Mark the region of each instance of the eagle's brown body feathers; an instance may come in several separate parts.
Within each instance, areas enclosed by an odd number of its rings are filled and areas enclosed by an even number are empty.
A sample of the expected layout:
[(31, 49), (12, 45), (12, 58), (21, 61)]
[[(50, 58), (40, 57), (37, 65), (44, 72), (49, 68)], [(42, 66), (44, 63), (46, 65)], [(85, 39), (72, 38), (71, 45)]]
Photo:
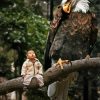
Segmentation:
[[(61, 5), (60, 7), (59, 5), (54, 15), (54, 18), (52, 22), (51, 23), (50, 29), (47, 42), (45, 54), (45, 66), (44, 64), (45, 69), (47, 69), (55, 62), (60, 58), (64, 60), (68, 60), (72, 61), (73, 60), (82, 59), (86, 57), (86, 56), (91, 54), (93, 48), (97, 38), (97, 31), (96, 20), (95, 15), (89, 12), (85, 13), (79, 12), (72, 12), (68, 14), (68, 13), (63, 12)], [(70, 73), (65, 80), (60, 82), (56, 82), (56, 87), (53, 86), (53, 89), (51, 84), (50, 86), (49, 84), (48, 93), (49, 95), (48, 95), (51, 99), (52, 100), (67, 100), (68, 88), (71, 83), (72, 82), (74, 78), (76, 73)], [(50, 92), (52, 93), (52, 91), (55, 91), (55, 94), (52, 95), (50, 95)]]
[[(97, 33), (96, 20), (94, 15), (89, 12), (88, 13), (74, 12), (73, 12), (68, 15), (64, 15), (63, 17), (63, 13), (61, 14), (60, 14), (57, 12), (54, 17), (54, 19), (51, 24), (51, 29), (49, 33), (47, 47), (49, 47), (46, 51), (48, 55), (45, 55), (47, 61), (45, 62), (46, 64), (49, 60), (47, 60), (52, 58), (55, 60), (58, 60), (60, 58), (64, 59), (73, 60), (84, 58), (89, 54), (90, 55), (97, 38)], [(61, 20), (57, 22), (57, 18)], [(60, 16), (59, 16), (57, 15), (62, 15)], [(58, 17), (62, 17), (60, 18)], [(55, 19), (56, 17), (56, 21)], [(47, 65), (49, 65), (48, 63)], [(49, 67), (51, 67), (50, 65)], [(48, 57), (50, 58), (47, 58)]]
[[(90, 55), (92, 51), (97, 38), (97, 28), (95, 15), (89, 12), (89, 1), (87, 0), (63, 0), (61, 5), (57, 7), (57, 8), (54, 12), (54, 18), (52, 22), (51, 21), (50, 29), (47, 41), (46, 49), (45, 54), (45, 61), (44, 65), (45, 69), (48, 69), (53, 64), (60, 58), (64, 60), (70, 60), (70, 61), (79, 59), (83, 59), (88, 55)], [(48, 96), (49, 96), (51, 100), (67, 100), (68, 96), (68, 89), (70, 85), (75, 78), (77, 78), (77, 73), (74, 72), (74, 73), (69, 74), (63, 81), (57, 82), (52, 83), (48, 88)], [(71, 7), (70, 9), (72, 1), (73, 2), (76, 2), (77, 4)], [(69, 7), (71, 12), (69, 12)], [(77, 9), (72, 9), (75, 8)], [(77, 12), (72, 12), (75, 11)]]

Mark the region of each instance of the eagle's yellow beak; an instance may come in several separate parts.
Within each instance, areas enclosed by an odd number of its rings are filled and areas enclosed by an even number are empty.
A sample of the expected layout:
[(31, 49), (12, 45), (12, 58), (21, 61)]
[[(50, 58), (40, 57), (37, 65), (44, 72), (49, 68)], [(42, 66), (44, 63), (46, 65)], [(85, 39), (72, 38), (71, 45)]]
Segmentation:
[(63, 11), (66, 13), (70, 13), (71, 11), (71, 2), (67, 2), (67, 3), (63, 5)]

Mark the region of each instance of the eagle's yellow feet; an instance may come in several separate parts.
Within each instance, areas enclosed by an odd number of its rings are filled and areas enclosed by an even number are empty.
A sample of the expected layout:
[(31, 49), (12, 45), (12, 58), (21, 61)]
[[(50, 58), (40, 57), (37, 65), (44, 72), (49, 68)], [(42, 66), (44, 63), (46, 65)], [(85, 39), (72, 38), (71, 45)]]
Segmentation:
[(57, 65), (59, 65), (61, 69), (63, 69), (63, 65), (64, 63), (69, 64), (70, 62), (72, 66), (72, 64), (71, 61), (67, 60), (62, 60), (60, 57), (56, 64)]

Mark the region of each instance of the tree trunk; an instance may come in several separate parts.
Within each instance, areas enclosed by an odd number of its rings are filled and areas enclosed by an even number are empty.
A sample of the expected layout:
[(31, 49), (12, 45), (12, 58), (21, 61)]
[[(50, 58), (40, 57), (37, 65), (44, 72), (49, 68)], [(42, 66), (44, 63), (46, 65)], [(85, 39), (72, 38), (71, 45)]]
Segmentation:
[(88, 80), (86, 76), (88, 72), (86, 72), (86, 74), (83, 78), (83, 100), (89, 100), (89, 96), (88, 98), (89, 94), (88, 96), (89, 91), (89, 89), (88, 91), (89, 87)]
[[(46, 86), (54, 82), (62, 79), (67, 77), (67, 75), (73, 72), (83, 70), (94, 68), (100, 68), (100, 58), (91, 58), (88, 60), (85, 59), (81, 60), (72, 61), (72, 66), (69, 64), (64, 64), (64, 69), (60, 69), (59, 65), (56, 66), (55, 64), (45, 72), (43, 76), (44, 78), (44, 86)], [(0, 84), (0, 94), (5, 94), (12, 91), (19, 90), (19, 89), (22, 90), (23, 86), (23, 81), (22, 77), (18, 77), (18, 78), (13, 79)], [(28, 88), (35, 89), (39, 88), (39, 84), (38, 86), (37, 82), (35, 78), (33, 78), (29, 86), (28, 87)]]

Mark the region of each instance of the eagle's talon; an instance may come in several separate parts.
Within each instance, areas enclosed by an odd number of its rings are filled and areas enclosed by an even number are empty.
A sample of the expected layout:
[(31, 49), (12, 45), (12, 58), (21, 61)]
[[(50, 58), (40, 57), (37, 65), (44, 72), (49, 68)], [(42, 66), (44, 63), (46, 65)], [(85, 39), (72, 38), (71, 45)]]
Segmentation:
[[(70, 62), (71, 66), (72, 66), (72, 62), (70, 60), (66, 60), (66, 62), (64, 63), (69, 64)], [(66, 62), (67, 62), (67, 63)]]
[(70, 60), (62, 60), (60, 57), (56, 64), (56, 66), (59, 65), (61, 69), (65, 68), (63, 66), (64, 63), (69, 64), (69, 62), (72, 66), (72, 64)]

